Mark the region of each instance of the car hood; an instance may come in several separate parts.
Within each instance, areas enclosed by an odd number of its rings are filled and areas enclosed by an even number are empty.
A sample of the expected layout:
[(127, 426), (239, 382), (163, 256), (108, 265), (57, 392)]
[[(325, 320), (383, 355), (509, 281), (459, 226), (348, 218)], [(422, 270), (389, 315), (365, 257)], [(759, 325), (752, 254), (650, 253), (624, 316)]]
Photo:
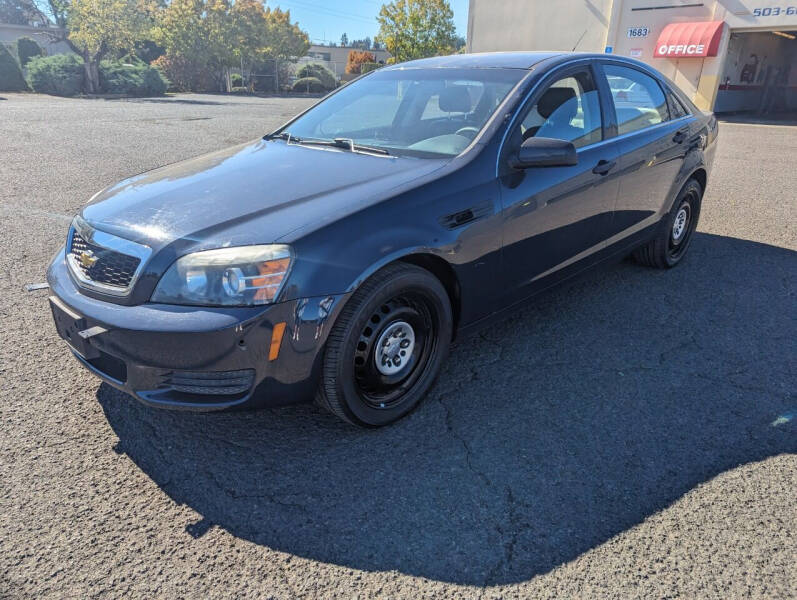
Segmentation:
[(280, 141), (259, 140), (157, 169), (125, 180), (98, 193), (82, 211), (83, 218), (95, 228), (159, 249), (177, 240), (192, 241), (194, 249), (278, 241), (293, 231), (337, 219), (390, 196), (391, 191), (444, 166), (449, 160), (374, 156), (333, 148), (301, 146)]

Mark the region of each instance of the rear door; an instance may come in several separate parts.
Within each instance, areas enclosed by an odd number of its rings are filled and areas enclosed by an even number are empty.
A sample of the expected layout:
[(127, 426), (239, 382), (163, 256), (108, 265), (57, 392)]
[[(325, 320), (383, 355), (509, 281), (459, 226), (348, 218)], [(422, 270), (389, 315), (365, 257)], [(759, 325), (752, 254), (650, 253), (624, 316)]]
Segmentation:
[(620, 185), (612, 224), (613, 236), (610, 242), (619, 241), (657, 222), (666, 210), (672, 187), (682, 167), (692, 134), (689, 115), (681, 113), (672, 114), (667, 97), (668, 91), (651, 75), (629, 64), (600, 60), (601, 84), (605, 84), (615, 113), (620, 157), (618, 167)]
[[(549, 277), (600, 250), (611, 231), (612, 213), (619, 187), (616, 175), (619, 154), (616, 143), (611, 137), (611, 120), (604, 119), (608, 104), (602, 102), (591, 61), (581, 61), (558, 70), (541, 83), (518, 113), (510, 127), (499, 161), (499, 176), (504, 218), (503, 262), (504, 289), (508, 302), (519, 300), (548, 284)], [(508, 166), (508, 158), (517, 151), (521, 143), (530, 136), (564, 139), (573, 142), (577, 149), (578, 164), (574, 166), (544, 167), (516, 170)]]

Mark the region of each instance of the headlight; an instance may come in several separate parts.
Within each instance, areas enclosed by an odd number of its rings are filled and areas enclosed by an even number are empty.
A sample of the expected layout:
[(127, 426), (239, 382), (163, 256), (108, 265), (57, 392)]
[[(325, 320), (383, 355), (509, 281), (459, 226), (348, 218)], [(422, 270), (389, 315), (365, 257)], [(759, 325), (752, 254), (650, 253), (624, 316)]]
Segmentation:
[(151, 298), (153, 302), (191, 305), (242, 306), (268, 304), (276, 298), (288, 273), (291, 263), (291, 251), (287, 245), (260, 245), (256, 246), (231, 247), (197, 252), (182, 257), (175, 261), (160, 280)]

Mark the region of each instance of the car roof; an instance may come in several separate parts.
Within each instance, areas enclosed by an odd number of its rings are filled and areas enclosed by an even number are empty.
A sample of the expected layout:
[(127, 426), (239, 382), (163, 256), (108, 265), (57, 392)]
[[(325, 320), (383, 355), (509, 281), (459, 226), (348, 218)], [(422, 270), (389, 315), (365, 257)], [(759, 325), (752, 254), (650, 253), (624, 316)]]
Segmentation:
[(426, 58), (402, 63), (392, 66), (387, 69), (396, 70), (410, 68), (506, 68), (527, 69), (544, 60), (559, 56), (579, 53), (553, 52), (489, 52), (485, 53), (458, 54)]

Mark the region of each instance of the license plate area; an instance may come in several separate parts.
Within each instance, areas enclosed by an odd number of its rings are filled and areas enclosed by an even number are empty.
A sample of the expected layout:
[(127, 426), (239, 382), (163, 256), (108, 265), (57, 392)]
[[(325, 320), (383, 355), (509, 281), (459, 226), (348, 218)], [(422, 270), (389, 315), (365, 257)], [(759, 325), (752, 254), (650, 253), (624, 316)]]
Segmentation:
[(72, 310), (64, 304), (54, 295), (49, 298), (50, 305), (57, 331), (60, 337), (65, 340), (74, 351), (87, 360), (98, 358), (100, 355), (99, 351), (90, 343), (88, 339), (84, 339), (79, 333), (87, 328), (86, 319)]

